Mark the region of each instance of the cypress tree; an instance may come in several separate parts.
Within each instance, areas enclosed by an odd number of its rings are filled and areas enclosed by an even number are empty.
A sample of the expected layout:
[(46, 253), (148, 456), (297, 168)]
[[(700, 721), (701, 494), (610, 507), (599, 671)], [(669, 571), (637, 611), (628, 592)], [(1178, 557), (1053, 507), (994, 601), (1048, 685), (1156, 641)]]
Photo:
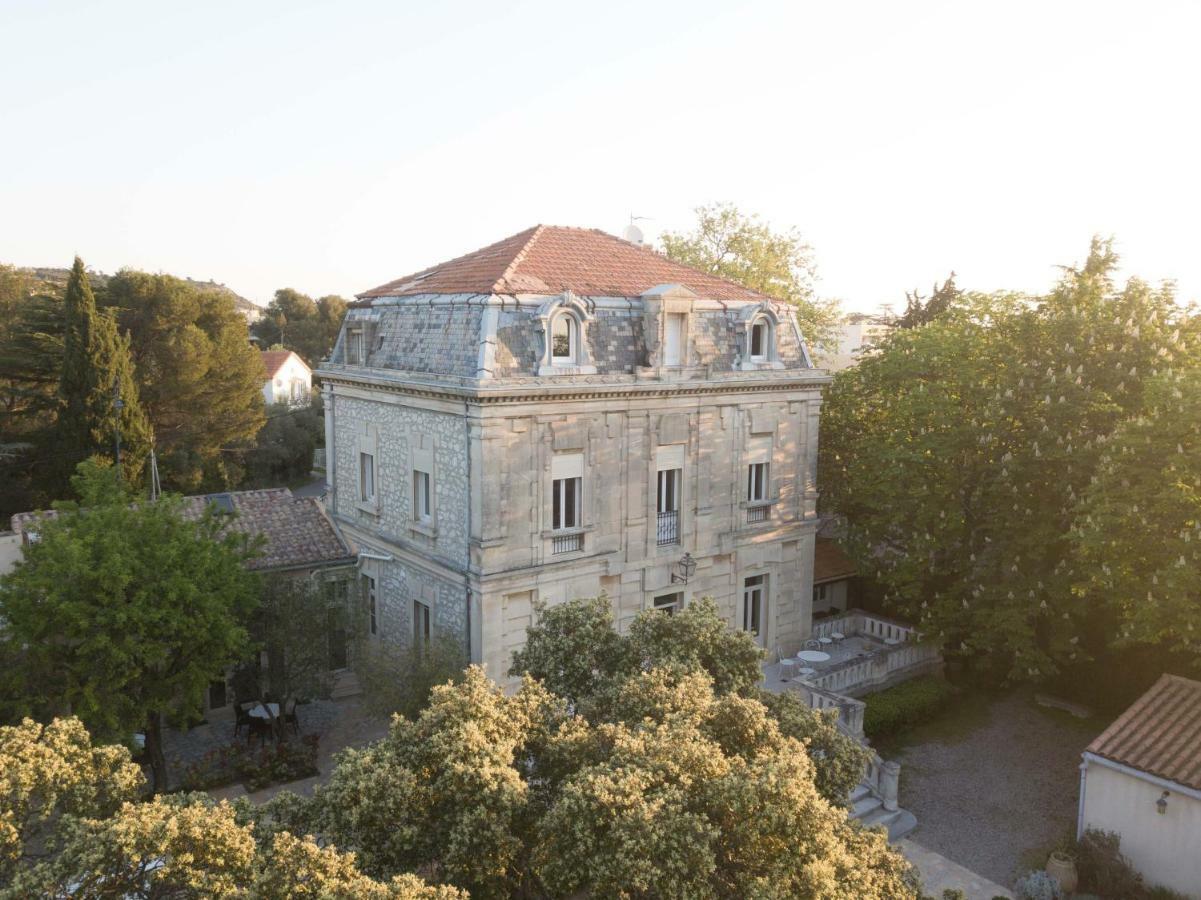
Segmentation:
[[(50, 494), (62, 498), (66, 493), (67, 477), (82, 460), (95, 454), (112, 460), (118, 426), (120, 431), (122, 472), (126, 483), (137, 485), (152, 442), (152, 430), (139, 402), (128, 338), (118, 334), (115, 316), (109, 312), (98, 311), (82, 260), (76, 257), (64, 296), (64, 353), (59, 388), (59, 411), (50, 452), (60, 463), (50, 468), (55, 472), (54, 483), (46, 486)], [(123, 403), (118, 410), (115, 402), (118, 393)]]

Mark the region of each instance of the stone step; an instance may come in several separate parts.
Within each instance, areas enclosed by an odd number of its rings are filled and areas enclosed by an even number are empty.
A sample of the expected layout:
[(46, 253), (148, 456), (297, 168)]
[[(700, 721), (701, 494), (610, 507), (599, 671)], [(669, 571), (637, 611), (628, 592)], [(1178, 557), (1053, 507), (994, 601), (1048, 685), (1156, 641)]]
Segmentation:
[(851, 817), (857, 819), (862, 820), (876, 810), (882, 807), (882, 800), (869, 793), (852, 804), (850, 812)]
[(890, 811), (880, 807), (859, 820), (864, 827), (873, 827), (882, 826), (887, 829), (889, 842), (894, 842), (906, 836), (916, 828), (917, 822), (915, 816), (907, 810), (901, 809)]
[(871, 795), (871, 792), (867, 785), (861, 782), (854, 788), (849, 797), (849, 803), (853, 805), (864, 797)]

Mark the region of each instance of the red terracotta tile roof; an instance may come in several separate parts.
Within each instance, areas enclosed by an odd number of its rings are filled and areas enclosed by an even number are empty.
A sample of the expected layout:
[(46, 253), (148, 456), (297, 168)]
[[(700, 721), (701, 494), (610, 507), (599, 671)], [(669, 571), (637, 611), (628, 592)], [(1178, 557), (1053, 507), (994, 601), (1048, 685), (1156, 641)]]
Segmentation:
[(419, 271), (358, 295), (362, 299), (390, 296), (467, 293), (490, 294), (558, 294), (568, 290), (583, 296), (636, 297), (661, 284), (679, 283), (705, 298), (725, 301), (734, 300), (760, 301), (768, 298), (739, 284), (671, 260), (649, 248), (638, 246), (600, 230), (539, 225), (466, 255)]
[(1095, 740), (1086, 748), (1088, 752), (1201, 791), (1201, 682), (1166, 673)]
[(824, 538), (817, 538), (815, 542), (814, 567), (814, 584), (852, 577), (857, 574), (856, 566), (835, 541)]
[[(247, 562), (247, 569), (260, 570), (300, 567), (315, 567), (352, 562), (354, 554), (317, 499), (295, 497), (287, 487), (184, 497), (181, 513), (185, 519), (198, 520), (212, 503), (235, 513), (229, 525), (239, 532), (264, 537), (260, 555)], [(16, 513), (10, 521), (13, 532), (37, 531), (38, 520), (57, 518), (57, 511)]]
[(287, 350), (268, 350), (266, 351), (260, 351), (260, 355), (266, 369), (268, 379), (272, 378), (293, 354), (293, 351)]

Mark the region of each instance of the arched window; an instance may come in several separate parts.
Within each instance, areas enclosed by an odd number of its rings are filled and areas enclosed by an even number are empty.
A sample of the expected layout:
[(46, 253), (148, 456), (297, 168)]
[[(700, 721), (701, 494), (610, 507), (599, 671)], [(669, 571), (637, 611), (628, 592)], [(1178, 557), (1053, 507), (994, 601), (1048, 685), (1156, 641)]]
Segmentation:
[(551, 360), (553, 365), (574, 365), (577, 359), (578, 341), (578, 324), (574, 316), (567, 313), (561, 313), (553, 319), (551, 331)]
[(764, 317), (760, 317), (753, 322), (750, 329), (750, 359), (755, 362), (762, 362), (768, 360), (771, 356), (772, 331), (770, 322)]

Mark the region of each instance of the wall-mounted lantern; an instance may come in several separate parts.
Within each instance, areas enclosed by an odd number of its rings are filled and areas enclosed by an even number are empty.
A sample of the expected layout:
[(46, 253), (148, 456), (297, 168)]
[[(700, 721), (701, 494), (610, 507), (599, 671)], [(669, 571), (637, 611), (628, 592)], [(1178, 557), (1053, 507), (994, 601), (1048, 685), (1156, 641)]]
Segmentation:
[(673, 572), (671, 576), (671, 583), (676, 584), (687, 584), (697, 566), (697, 562), (691, 557), (691, 554), (686, 552), (684, 556), (677, 562), (676, 567), (679, 572)]
[(1156, 802), (1157, 812), (1162, 815), (1166, 814), (1168, 802), (1167, 802), (1170, 792), (1165, 790)]

